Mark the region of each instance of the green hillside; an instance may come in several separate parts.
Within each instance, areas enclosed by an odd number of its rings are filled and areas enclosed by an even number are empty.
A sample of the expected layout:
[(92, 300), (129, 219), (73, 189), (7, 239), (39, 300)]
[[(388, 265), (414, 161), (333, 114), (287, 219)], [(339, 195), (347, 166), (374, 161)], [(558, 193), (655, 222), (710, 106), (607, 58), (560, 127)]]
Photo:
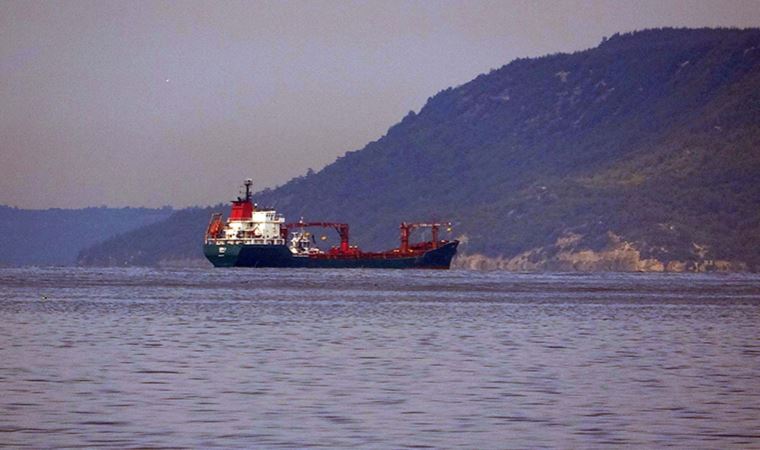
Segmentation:
[(165, 220), (125, 233), (120, 234), (86, 249), (79, 254), (78, 262), (82, 265), (100, 265), (111, 266), (134, 265), (155, 265), (167, 260), (189, 260), (202, 258), (201, 246), (204, 233), (212, 211), (225, 211), (225, 216), (229, 214), (229, 209), (220, 205), (214, 208), (190, 208), (177, 211)]
[[(278, 188), (257, 193), (258, 203), (275, 206), (289, 217), (349, 222), (354, 241), (366, 248), (381, 249), (395, 244), (400, 220), (452, 219), (458, 235), (467, 237), (461, 251), (500, 259), (496, 266), (517, 270), (533, 269), (694, 270), (760, 268), (760, 35), (760, 29), (663, 29), (616, 35), (587, 51), (518, 60), (455, 88), (449, 88), (430, 98), (417, 115), (412, 111), (382, 137), (358, 151), (350, 152), (319, 172), (297, 178)], [(179, 212), (167, 221), (135, 232), (155, 238), (136, 242), (131, 233), (82, 253), (81, 261), (91, 264), (135, 263), (154, 264), (161, 260), (200, 254), (200, 241), (209, 210)], [(162, 239), (176, 239), (175, 245), (161, 245), (162, 252), (150, 251)], [(180, 228), (194, 232), (175, 236)], [(232, 193), (239, 180), (230, 180)]]

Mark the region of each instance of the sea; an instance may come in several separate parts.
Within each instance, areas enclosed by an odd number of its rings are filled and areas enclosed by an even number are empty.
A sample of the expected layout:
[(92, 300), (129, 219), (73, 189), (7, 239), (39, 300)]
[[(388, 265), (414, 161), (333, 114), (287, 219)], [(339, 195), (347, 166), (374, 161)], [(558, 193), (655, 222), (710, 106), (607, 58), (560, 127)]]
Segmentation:
[(371, 270), (80, 268), (0, 268), (0, 446), (11, 448), (427, 448), (605, 448), (623, 446), (642, 448), (760, 448), (760, 276), (744, 274), (520, 274), (500, 272)]

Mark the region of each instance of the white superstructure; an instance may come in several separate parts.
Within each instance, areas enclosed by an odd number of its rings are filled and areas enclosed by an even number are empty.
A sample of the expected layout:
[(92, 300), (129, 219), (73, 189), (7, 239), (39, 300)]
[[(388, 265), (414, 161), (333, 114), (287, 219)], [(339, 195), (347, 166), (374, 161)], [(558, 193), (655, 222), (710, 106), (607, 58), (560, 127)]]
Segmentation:
[(281, 227), (285, 222), (284, 217), (273, 210), (266, 210), (262, 211), (253, 211), (249, 220), (232, 219), (228, 220), (221, 237), (216, 239), (216, 243), (243, 244), (276, 245), (284, 245), (286, 241), (282, 238), (281, 231)]

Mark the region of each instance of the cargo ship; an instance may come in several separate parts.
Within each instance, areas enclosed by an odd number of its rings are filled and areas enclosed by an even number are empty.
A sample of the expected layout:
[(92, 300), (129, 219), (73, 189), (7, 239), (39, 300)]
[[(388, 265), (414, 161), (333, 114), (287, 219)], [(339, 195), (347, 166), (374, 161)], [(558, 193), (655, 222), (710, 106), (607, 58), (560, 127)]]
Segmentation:
[[(439, 239), (441, 227), (451, 231), (451, 223), (400, 223), (400, 247), (380, 252), (366, 252), (349, 243), (349, 225), (344, 223), (324, 222), (307, 222), (302, 219), (293, 223), (287, 223), (282, 215), (272, 208), (260, 208), (252, 202), (251, 179), (244, 182), (245, 194), (233, 201), (229, 218), (224, 220), (221, 213), (214, 213), (206, 230), (203, 248), (206, 258), (216, 267), (336, 268), (430, 269), (448, 269), (460, 242)], [(313, 228), (334, 229), (339, 237), (339, 245), (323, 251), (316, 244), (315, 235), (308, 230)], [(431, 230), (431, 240), (411, 243), (410, 238), (413, 231), (421, 228)], [(325, 241), (327, 236), (321, 236), (320, 240)]]

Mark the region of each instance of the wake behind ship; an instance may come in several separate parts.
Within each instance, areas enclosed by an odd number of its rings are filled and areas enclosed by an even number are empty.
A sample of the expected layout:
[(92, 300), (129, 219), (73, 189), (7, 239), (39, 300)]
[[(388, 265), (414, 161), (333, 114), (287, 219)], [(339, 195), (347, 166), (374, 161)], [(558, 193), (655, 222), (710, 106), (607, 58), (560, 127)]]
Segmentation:
[[(252, 201), (251, 188), (252, 182), (249, 178), (245, 183), (245, 196), (233, 200), (230, 217), (224, 222), (221, 213), (213, 214), (205, 235), (204, 252), (207, 259), (216, 267), (280, 267), (333, 268), (448, 269), (457, 249), (459, 242), (438, 239), (441, 226), (450, 229), (450, 224), (434, 223), (401, 223), (400, 228), (400, 247), (382, 252), (365, 252), (349, 243), (349, 226), (344, 223), (320, 222), (304, 222), (286, 223), (284, 217), (273, 209), (266, 208), (259, 210)], [(305, 230), (314, 227), (335, 229), (340, 237), (340, 244), (325, 251), (318, 248), (313, 234)], [(430, 228), (432, 236), (430, 241), (410, 243), (411, 232), (418, 228)]]

